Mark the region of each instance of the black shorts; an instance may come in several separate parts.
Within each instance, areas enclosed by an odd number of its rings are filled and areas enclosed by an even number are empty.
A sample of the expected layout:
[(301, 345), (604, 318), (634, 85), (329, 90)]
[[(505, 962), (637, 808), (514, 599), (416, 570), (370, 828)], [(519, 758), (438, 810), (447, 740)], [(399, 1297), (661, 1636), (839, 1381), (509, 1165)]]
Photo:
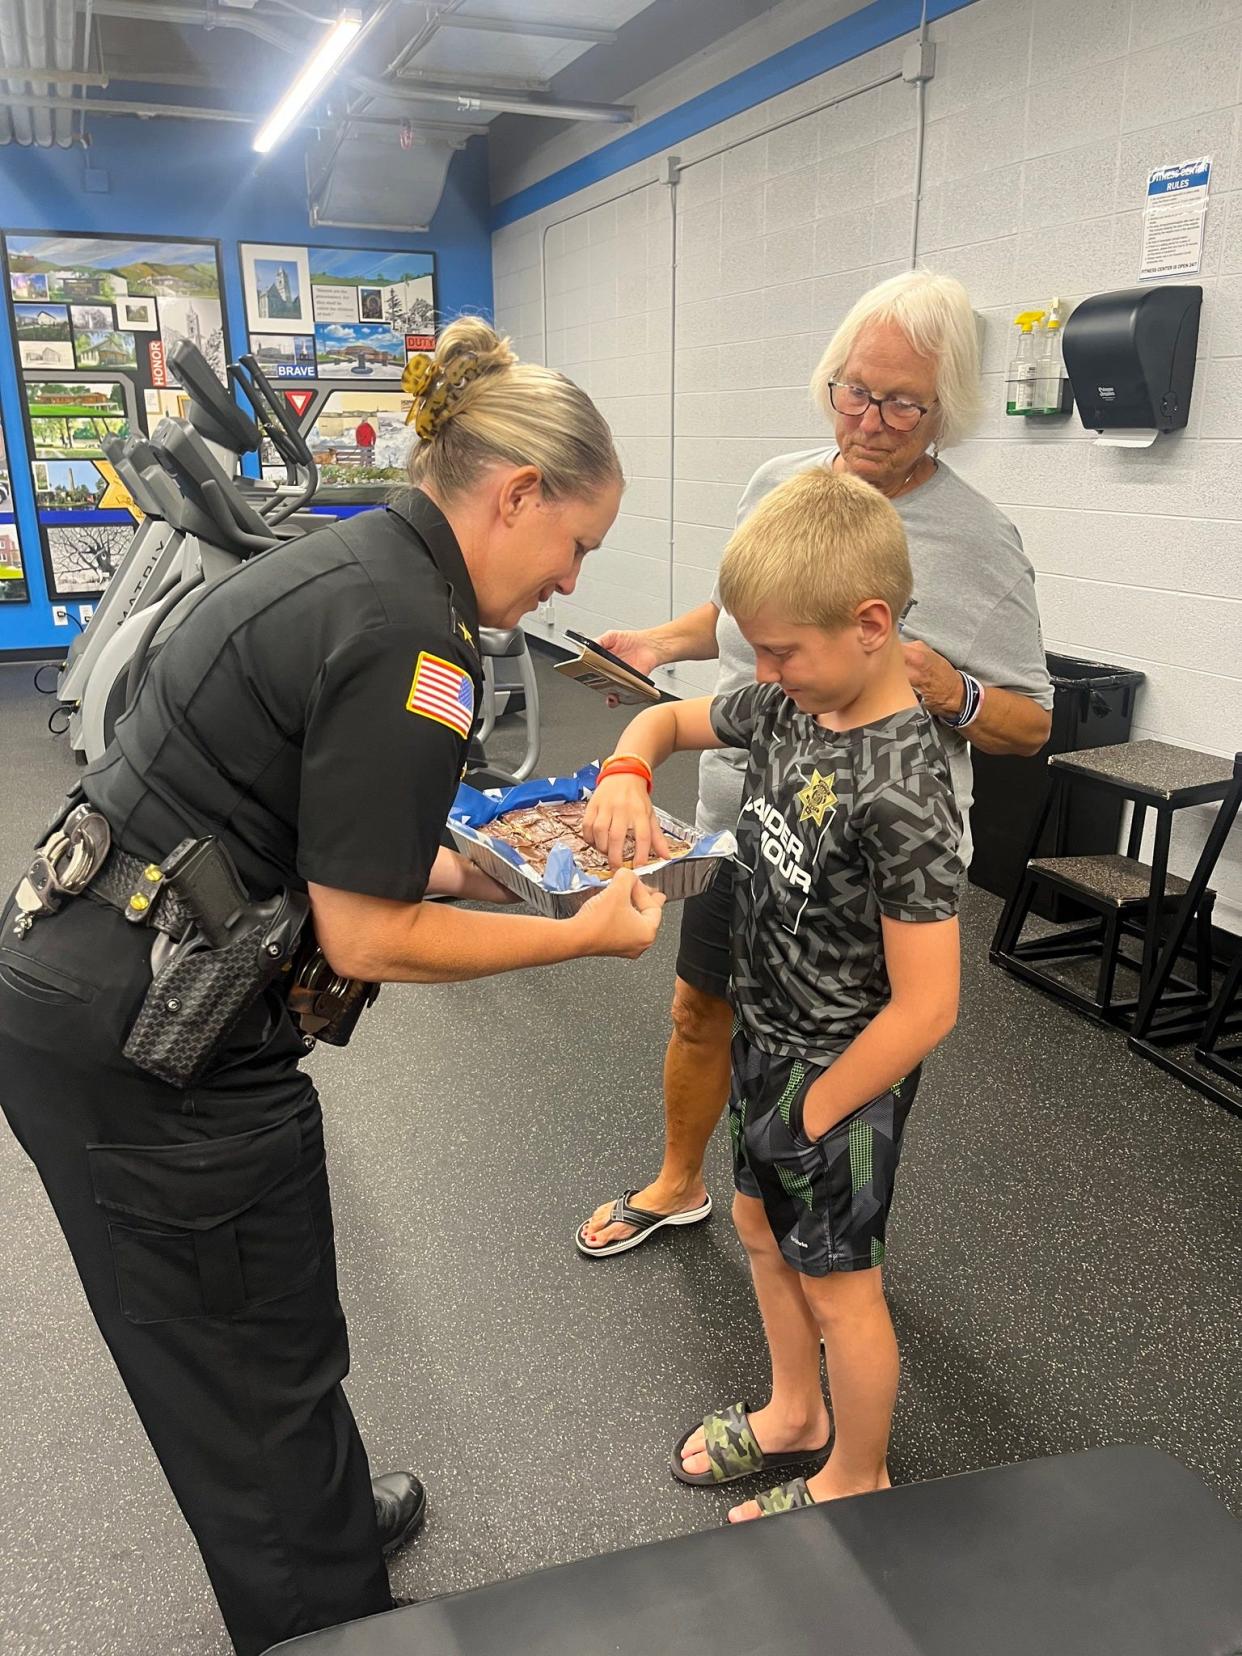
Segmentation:
[(730, 951), (735, 865), (731, 857), (722, 863), (712, 883), (703, 892), (689, 898), (683, 904), (676, 971), (678, 976), (694, 988), (723, 1000), (728, 1000), (731, 974)]
[(807, 1137), (802, 1126), (806, 1092), (825, 1071), (800, 1059), (768, 1055), (752, 1045), (744, 1033), (734, 1029), (729, 1117), (735, 1184), (740, 1193), (760, 1200), (784, 1260), (799, 1273), (816, 1277), (879, 1266), (884, 1260), (886, 1222), (892, 1199), (902, 1135), (919, 1080), (918, 1069), (842, 1120), (816, 1141)]

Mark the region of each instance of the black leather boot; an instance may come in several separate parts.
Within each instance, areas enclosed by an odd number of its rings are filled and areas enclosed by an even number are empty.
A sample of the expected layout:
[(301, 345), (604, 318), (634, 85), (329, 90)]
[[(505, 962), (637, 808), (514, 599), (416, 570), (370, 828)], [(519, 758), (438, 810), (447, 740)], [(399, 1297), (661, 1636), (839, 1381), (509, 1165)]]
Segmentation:
[(427, 1499), (424, 1487), (417, 1477), (407, 1471), (382, 1474), (372, 1480), (376, 1517), (383, 1553), (387, 1556), (412, 1540), (422, 1525), (426, 1513)]

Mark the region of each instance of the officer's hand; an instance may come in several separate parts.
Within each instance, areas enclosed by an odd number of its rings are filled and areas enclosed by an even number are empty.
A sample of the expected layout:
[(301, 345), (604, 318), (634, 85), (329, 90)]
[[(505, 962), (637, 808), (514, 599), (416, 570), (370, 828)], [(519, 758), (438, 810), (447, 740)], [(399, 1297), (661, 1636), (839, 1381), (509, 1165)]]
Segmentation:
[(650, 890), (629, 870), (621, 869), (604, 890), (590, 899), (568, 924), (577, 927), (580, 935), (580, 954), (609, 956), (636, 959), (647, 950), (657, 935), (665, 895)]
[[(583, 818), (583, 834), (587, 841), (606, 854), (611, 868), (618, 869), (628, 860), (637, 868), (643, 867), (651, 857), (668, 858), (671, 852), (656, 816), (645, 781), (639, 776), (622, 773), (602, 779), (592, 795)], [(626, 840), (632, 833), (634, 841), (633, 858), (627, 859), (625, 853)]]

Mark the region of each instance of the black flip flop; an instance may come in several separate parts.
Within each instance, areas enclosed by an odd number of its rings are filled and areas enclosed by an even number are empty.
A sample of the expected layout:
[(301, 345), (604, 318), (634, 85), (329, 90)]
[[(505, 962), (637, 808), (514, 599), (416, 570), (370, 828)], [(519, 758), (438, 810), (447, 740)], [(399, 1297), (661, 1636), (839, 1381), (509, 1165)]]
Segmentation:
[[(749, 1424), (748, 1405), (738, 1402), (726, 1409), (708, 1414), (702, 1421), (687, 1429), (675, 1446), (670, 1461), (670, 1469), (674, 1478), (691, 1487), (716, 1487), (764, 1471), (803, 1465), (824, 1459), (828, 1454), (830, 1440), (817, 1448), (766, 1454), (761, 1448)], [(707, 1473), (688, 1474), (682, 1464), (682, 1450), (701, 1425), (704, 1431), (710, 1467)]]

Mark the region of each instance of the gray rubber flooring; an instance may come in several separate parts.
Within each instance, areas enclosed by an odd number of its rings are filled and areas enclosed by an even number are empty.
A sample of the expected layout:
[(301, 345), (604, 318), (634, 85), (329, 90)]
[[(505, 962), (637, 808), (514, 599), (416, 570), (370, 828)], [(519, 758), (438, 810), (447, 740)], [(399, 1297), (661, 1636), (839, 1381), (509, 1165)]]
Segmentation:
[[(463, 986), (385, 989), (348, 1050), (315, 1057), (327, 1117), (342, 1286), (353, 1341), (352, 1399), (376, 1469), (409, 1464), (427, 1479), (433, 1508), (425, 1536), (392, 1567), (397, 1593), (437, 1593), (722, 1521), (728, 1497), (674, 1484), (666, 1467), (673, 1439), (708, 1407), (765, 1394), (764, 1353), (742, 1254), (728, 1220), (729, 1179), (723, 1134), (714, 1142), (709, 1180), (721, 1210), (709, 1223), (608, 1262), (580, 1259), (571, 1237), (588, 1209), (653, 1172), (660, 1140), (659, 1081), (676, 944), (676, 910), (641, 963), (588, 962)], [(1128, 1053), (1124, 1041), (1021, 986), (986, 963), (997, 901), (973, 891), (965, 909), (964, 999), (959, 1027), (929, 1067), (910, 1126), (890, 1239), (889, 1290), (905, 1361), (890, 1464), (899, 1482), (1110, 1442), (1153, 1443), (1186, 1461), (1239, 1513), (1240, 1123)], [(197, 1555), (85, 1308), (69, 1259), (33, 1170), (0, 1125), (0, 1652), (36, 1656), (211, 1656), (228, 1651)], [(74, 770), (24, 666), (0, 668), (0, 840), (7, 881)], [(542, 665), (545, 769), (569, 769), (613, 745), (622, 717)], [(661, 773), (660, 800), (676, 813), (693, 805), (694, 762), (681, 757)]]

